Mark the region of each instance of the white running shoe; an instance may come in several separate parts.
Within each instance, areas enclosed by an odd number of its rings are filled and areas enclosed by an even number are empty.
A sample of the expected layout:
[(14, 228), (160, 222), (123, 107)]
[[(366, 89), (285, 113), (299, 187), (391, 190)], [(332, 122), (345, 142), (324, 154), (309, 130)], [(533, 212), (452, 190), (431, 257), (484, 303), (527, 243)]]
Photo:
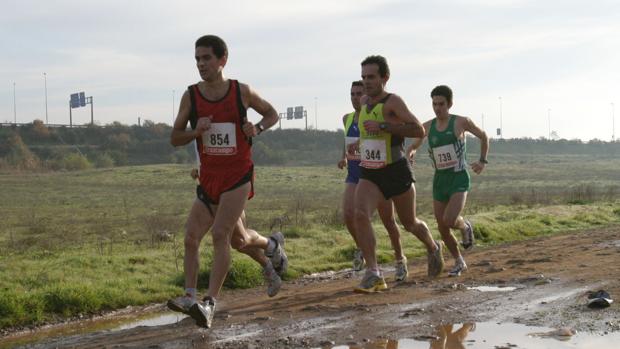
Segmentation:
[(396, 262), (395, 269), (395, 280), (399, 282), (404, 280), (408, 277), (407, 258), (405, 257), (404, 256), (402, 260)]
[(263, 272), (264, 278), (267, 284), (267, 293), (269, 297), (274, 297), (279, 292), (282, 282), (280, 277), (272, 265), (271, 261), (268, 261), (267, 265), (264, 267)]
[(356, 249), (354, 252), (353, 257), (353, 270), (356, 271), (361, 271), (363, 268), (365, 263), (362, 251), (360, 249)]

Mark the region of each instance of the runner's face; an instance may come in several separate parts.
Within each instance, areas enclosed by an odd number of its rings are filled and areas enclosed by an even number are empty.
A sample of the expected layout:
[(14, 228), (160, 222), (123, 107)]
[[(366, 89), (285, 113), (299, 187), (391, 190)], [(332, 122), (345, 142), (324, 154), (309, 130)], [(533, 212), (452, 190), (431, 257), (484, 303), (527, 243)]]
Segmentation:
[(362, 86), (352, 86), (351, 89), (351, 101), (353, 106), (356, 111), (359, 111), (361, 106), (360, 99), (364, 93), (364, 90)]
[(433, 96), (432, 99), (432, 103), (433, 109), (437, 117), (447, 117), (449, 114), (449, 109), (451, 108), (452, 104), (447, 102), (447, 99), (443, 96)]
[(200, 75), (203, 80), (208, 81), (212, 81), (220, 75), (223, 68), (226, 63), (227, 57), (218, 58), (213, 52), (211, 47), (204, 47), (200, 46), (195, 49), (195, 57), (198, 70)]
[(378, 64), (366, 64), (362, 66), (362, 80), (364, 84), (365, 93), (370, 97), (374, 97), (379, 96), (383, 93), (386, 82), (387, 82), (388, 76), (384, 77), (380, 77)]

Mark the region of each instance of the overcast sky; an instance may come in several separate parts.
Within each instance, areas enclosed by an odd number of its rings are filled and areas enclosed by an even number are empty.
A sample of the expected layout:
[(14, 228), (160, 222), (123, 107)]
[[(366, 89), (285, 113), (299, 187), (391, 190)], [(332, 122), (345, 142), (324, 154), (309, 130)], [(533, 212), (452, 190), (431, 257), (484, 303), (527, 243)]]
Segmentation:
[[(14, 90), (17, 122), (45, 121), (45, 76), (46, 72), (49, 123), (69, 123), (69, 94), (81, 91), (94, 98), (94, 118), (99, 125), (116, 121), (134, 125), (139, 117), (157, 122), (171, 123), (183, 90), (200, 79), (194, 61), (194, 41), (203, 34), (217, 34), (227, 42), (230, 53), (224, 75), (250, 84), (281, 113), (289, 106), (303, 105), (308, 111), (309, 126), (333, 130), (341, 127), (341, 116), (352, 109), (349, 98), (350, 82), (360, 78), (360, 63), (367, 55), (380, 54), (387, 58), (392, 73), (386, 89), (401, 96), (421, 122), (433, 117), (429, 92), (437, 84), (451, 85), (455, 95), (453, 113), (470, 117), (494, 137), (500, 122), (500, 103), (504, 137), (548, 137), (549, 127), (564, 139), (611, 139), (613, 106), (620, 104), (620, 2), (616, 0), (564, 1), (516, 0), (375, 1), (361, 0), (263, 1), (55, 1), (3, 0), (0, 15), (0, 122), (14, 121)], [(90, 107), (73, 109), (74, 124), (90, 122)], [(304, 121), (282, 121), (284, 128), (304, 127)], [(620, 117), (615, 131), (620, 134)], [(255, 122), (258, 114), (250, 113)]]

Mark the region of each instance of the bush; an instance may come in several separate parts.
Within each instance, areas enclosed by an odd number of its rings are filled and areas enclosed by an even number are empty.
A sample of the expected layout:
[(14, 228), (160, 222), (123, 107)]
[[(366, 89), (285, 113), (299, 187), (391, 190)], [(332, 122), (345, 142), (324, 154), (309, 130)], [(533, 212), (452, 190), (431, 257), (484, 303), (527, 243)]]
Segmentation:
[(111, 155), (107, 153), (103, 153), (103, 154), (96, 156), (94, 161), (95, 165), (95, 167), (100, 168), (106, 168), (113, 167), (114, 165), (114, 160)]
[(83, 170), (89, 169), (93, 167), (92, 163), (84, 156), (80, 154), (75, 153), (71, 153), (64, 157), (62, 162), (63, 168), (70, 171)]

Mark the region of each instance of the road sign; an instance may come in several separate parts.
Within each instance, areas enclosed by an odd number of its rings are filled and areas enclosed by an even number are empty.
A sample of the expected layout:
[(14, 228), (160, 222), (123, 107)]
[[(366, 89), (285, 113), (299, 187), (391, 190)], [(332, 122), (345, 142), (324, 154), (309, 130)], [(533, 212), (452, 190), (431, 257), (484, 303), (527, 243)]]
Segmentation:
[(303, 117), (303, 106), (296, 106), (294, 109), (294, 118), (297, 119), (302, 119)]

